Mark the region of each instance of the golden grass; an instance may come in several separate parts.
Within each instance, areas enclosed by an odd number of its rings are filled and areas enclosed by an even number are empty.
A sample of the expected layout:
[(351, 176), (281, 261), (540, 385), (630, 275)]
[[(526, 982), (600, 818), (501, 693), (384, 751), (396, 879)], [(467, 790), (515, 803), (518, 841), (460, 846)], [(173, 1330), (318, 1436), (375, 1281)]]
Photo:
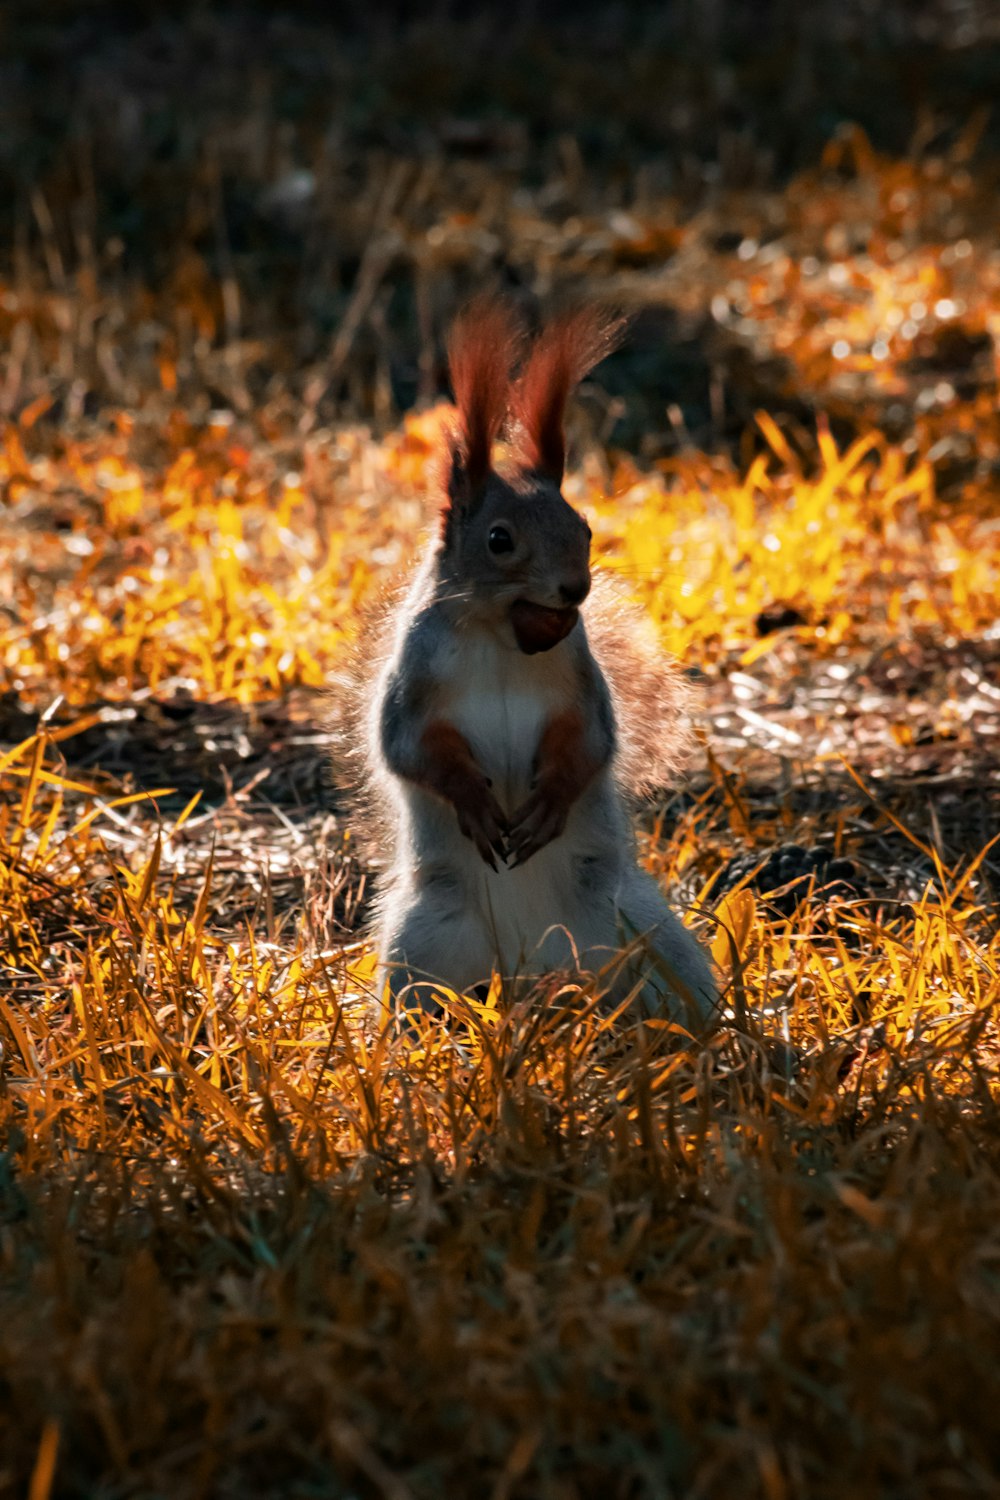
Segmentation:
[(586, 992), (555, 986), (525, 1002), (456, 1000), (452, 1024), (418, 1020), (409, 1032), (376, 1034), (364, 1018), (365, 958), (310, 948), (301, 930), (279, 942), (212, 934), (211, 859), (194, 905), (178, 909), (163, 864), (185, 821), (165, 822), (138, 859), (123, 865), (101, 842), (101, 815), (65, 817), (72, 791), (43, 736), (6, 759), (22, 790), (6, 810), (3, 869), (5, 1213), (2, 1335), (8, 1465), (44, 1464), (58, 1434), (72, 1492), (334, 1494), (350, 1481), (389, 1495), (474, 1492), (484, 1479), (501, 1493), (668, 1493), (695, 1483), (728, 1493), (988, 1493), (995, 1466), (997, 1180), (997, 938), (985, 935), (966, 878), (936, 884), (898, 921), (845, 910), (833, 935), (763, 917), (748, 894), (719, 911), (734, 939), (738, 1017), (702, 1046), (670, 1027), (603, 1015)]
[[(296, 439), (218, 417), (197, 425), (173, 404), (168, 370), (150, 418), (123, 412), (101, 432), (52, 434), (38, 405), (5, 428), (0, 565), (14, 602), (0, 624), (0, 658), (11, 704), (33, 724), (0, 758), (0, 1492), (108, 1496), (690, 1496), (994, 1496), (1000, 1455), (1000, 1142), (997, 1071), (1000, 942), (991, 910), (991, 651), (1000, 578), (1000, 534), (988, 475), (944, 502), (936, 487), (936, 427), (890, 442), (871, 412), (856, 439), (795, 441), (764, 411), (746, 463), (690, 450), (652, 467), (593, 455), (570, 477), (568, 493), (592, 518), (599, 557), (627, 576), (673, 652), (707, 672), (706, 746), (688, 799), (663, 805), (642, 838), (650, 868), (691, 900), (728, 980), (729, 1013), (709, 1039), (602, 1010), (599, 987), (544, 983), (532, 997), (454, 998), (451, 1018), (380, 1030), (371, 1019), (372, 959), (353, 930), (365, 879), (348, 827), (237, 786), (200, 800), (165, 727), (154, 763), (159, 786), (108, 771), (109, 727), (121, 706), (238, 703), (252, 729), (289, 689), (320, 689), (337, 671), (372, 592), (408, 559), (432, 512), (431, 478), (445, 407), (412, 415), (382, 442), (355, 425)], [(810, 891), (789, 917), (744, 884), (716, 899), (729, 856), (796, 838), (855, 858), (871, 893), (829, 901)], [(728, 673), (745, 692), (818, 681), (832, 663), (845, 686), (762, 772), (752, 736), (782, 705), (748, 711), (745, 757), (711, 739)], [(916, 763), (913, 704), (871, 687), (885, 657), (907, 663), (938, 761)], [(846, 770), (822, 739), (841, 711), (880, 720)], [(861, 165), (894, 215), (911, 178), (878, 159)], [(983, 653), (964, 699), (939, 662), (964, 644)], [(994, 419), (978, 392), (953, 414), (989, 445)], [(789, 343), (812, 371), (819, 325), (805, 296), (789, 307), (813, 342)], [(798, 611), (794, 630), (758, 636), (754, 621), (776, 601)]]

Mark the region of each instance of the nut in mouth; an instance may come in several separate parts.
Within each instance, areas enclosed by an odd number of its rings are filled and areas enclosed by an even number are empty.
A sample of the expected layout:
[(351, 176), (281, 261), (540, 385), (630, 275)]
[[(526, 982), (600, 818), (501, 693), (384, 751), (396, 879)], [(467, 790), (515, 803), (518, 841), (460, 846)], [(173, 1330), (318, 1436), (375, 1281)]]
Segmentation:
[(519, 649), (526, 654), (534, 654), (552, 649), (572, 631), (579, 617), (579, 611), (576, 607), (554, 608), (537, 604), (525, 599), (519, 599), (511, 606), (509, 615)]

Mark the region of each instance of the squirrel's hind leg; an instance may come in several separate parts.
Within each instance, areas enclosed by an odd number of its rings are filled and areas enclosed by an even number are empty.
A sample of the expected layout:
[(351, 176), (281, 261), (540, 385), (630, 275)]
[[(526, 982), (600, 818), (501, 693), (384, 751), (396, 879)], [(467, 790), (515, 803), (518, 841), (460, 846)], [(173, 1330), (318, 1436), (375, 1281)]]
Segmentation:
[[(435, 983), (455, 991), (468, 991), (483, 980), (488, 980), (493, 966), (492, 952), (481, 924), (469, 910), (457, 911), (435, 898), (434, 891), (426, 891), (410, 902), (389, 903), (379, 924), (380, 994), (387, 993), (393, 1012), (407, 1004), (434, 1008), (431, 986)], [(415, 986), (405, 995), (408, 986)]]
[(652, 877), (637, 869), (627, 875), (617, 902), (626, 940), (643, 935), (647, 952), (641, 959), (646, 982), (641, 1001), (650, 1013), (669, 1016), (688, 1025), (705, 1026), (719, 1011), (719, 993), (708, 956), (702, 945), (670, 908)]

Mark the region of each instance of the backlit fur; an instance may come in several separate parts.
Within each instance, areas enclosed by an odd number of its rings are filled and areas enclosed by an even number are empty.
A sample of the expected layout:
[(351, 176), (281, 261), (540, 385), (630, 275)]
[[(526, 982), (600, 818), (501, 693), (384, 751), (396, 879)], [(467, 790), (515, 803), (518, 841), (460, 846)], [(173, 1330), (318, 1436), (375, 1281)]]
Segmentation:
[[(489, 317), (481, 306), (475, 322), (465, 320), (451, 346), (459, 421), (452, 447), (443, 527), (389, 624), (375, 694), (369, 696), (363, 736), (368, 784), (384, 811), (390, 860), (380, 886), (377, 931), (383, 978), (393, 996), (432, 980), (460, 992), (488, 980), (495, 970), (506, 976), (605, 967), (627, 941), (641, 935), (659, 961), (647, 965), (643, 1000), (648, 1009), (705, 1021), (715, 1004), (716, 989), (703, 949), (668, 907), (655, 884), (638, 866), (629, 810), (628, 767), (634, 780), (648, 735), (622, 735), (618, 721), (638, 712), (659, 728), (662, 744), (654, 765), (665, 765), (677, 740), (675, 677), (654, 678), (648, 641), (628, 650), (605, 648), (616, 667), (610, 686), (589, 634), (606, 635), (628, 616), (606, 603), (587, 607), (562, 641), (534, 656), (519, 649), (508, 616), (515, 600), (557, 610), (589, 588), (589, 528), (558, 490), (563, 465), (552, 434), (557, 410), (559, 430), (569, 385), (607, 345), (609, 323), (590, 313), (539, 339), (519, 384), (505, 392), (521, 434), (523, 462), (502, 475), (482, 461), (482, 445), (498, 434), (497, 382), (518, 341), (505, 312)], [(523, 863), (507, 862), (459, 826), (478, 819), (477, 800), (490, 803), (508, 824), (529, 807), (539, 781), (558, 790), (562, 766), (581, 768), (560, 828), (540, 834)], [(490, 549), (491, 530), (501, 525), (514, 543), (498, 557)], [(457, 744), (458, 761), (447, 774), (429, 761)], [(493, 344), (478, 343), (475, 328), (489, 329)], [(487, 818), (481, 840), (498, 840)]]

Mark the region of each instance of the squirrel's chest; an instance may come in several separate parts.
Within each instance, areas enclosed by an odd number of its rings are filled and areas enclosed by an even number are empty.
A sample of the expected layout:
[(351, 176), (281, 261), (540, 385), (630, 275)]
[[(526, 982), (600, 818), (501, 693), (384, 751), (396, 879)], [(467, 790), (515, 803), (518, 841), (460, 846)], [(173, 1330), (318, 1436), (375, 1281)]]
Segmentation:
[(464, 643), (450, 667), (444, 689), (447, 716), (467, 739), (483, 771), (489, 776), (502, 803), (523, 797), (531, 780), (533, 759), (543, 730), (548, 720), (572, 700), (574, 676), (570, 654), (561, 647), (531, 657), (508, 649), (486, 637)]

